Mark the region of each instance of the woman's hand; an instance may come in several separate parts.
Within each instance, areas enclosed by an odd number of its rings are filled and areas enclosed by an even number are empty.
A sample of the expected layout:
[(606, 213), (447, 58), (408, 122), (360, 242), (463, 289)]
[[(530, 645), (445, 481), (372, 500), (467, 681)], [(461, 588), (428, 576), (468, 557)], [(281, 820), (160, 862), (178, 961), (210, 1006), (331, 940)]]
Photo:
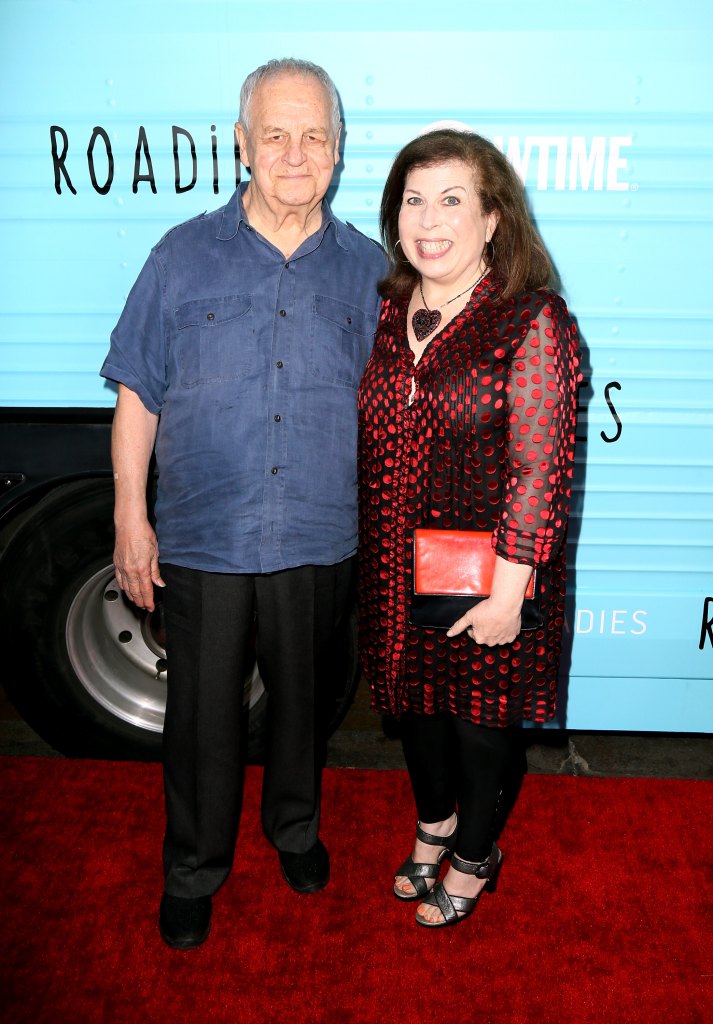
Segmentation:
[(454, 637), (466, 631), (473, 641), (484, 646), (493, 646), (512, 642), (520, 632), (522, 603), (532, 572), (532, 566), (513, 563), (496, 556), (491, 596), (475, 605), (448, 630), (447, 636)]
[(512, 642), (520, 632), (521, 624), (520, 605), (514, 609), (510, 606), (503, 607), (490, 597), (475, 605), (448, 630), (447, 636), (454, 637), (465, 631), (475, 643), (485, 646), (493, 646)]

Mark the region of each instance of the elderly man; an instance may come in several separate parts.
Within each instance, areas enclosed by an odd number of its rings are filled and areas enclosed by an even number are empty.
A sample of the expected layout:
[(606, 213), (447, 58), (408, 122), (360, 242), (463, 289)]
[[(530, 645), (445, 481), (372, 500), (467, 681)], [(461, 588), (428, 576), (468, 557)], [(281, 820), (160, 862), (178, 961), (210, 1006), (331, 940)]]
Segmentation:
[[(356, 537), (356, 389), (370, 353), (378, 312), (377, 282), (386, 265), (378, 245), (334, 217), (324, 197), (339, 159), (340, 118), (337, 91), (324, 70), (306, 61), (285, 59), (259, 67), (243, 84), (236, 130), (242, 160), (252, 173), (226, 206), (173, 228), (153, 249), (132, 290), (112, 338), (102, 375), (120, 383), (112, 445), (116, 495), (116, 577), (125, 594), (141, 608), (153, 609), (153, 585), (163, 587), (168, 657), (168, 695), (164, 735), (164, 775), (167, 823), (164, 844), (165, 884), (159, 919), (163, 940), (181, 950), (200, 945), (210, 931), (212, 897), (229, 873), (234, 853), (241, 790), (239, 750), (243, 668), (256, 624), (258, 664), (269, 694), (266, 759), (262, 797), (264, 833), (276, 848), (284, 878), (298, 893), (316, 892), (329, 880), (329, 858), (319, 838), (320, 735), (317, 687), (329, 641), (349, 602)], [(154, 446), (158, 465), (157, 539), (146, 516), (147, 471)]]

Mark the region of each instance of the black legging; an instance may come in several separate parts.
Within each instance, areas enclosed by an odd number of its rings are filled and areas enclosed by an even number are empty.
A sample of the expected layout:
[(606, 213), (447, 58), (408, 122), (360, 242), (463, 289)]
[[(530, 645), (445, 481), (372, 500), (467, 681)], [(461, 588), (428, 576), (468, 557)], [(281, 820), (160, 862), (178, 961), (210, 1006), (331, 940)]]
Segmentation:
[(401, 718), (400, 729), (402, 744), (420, 821), (430, 823), (445, 821), (457, 808), (459, 820), (459, 827), (456, 851), (461, 858), (471, 861), (483, 861), (489, 854), (493, 843), (496, 811), (510, 762), (512, 742), (510, 730), (474, 725), (451, 714), (437, 715), (406, 714)]

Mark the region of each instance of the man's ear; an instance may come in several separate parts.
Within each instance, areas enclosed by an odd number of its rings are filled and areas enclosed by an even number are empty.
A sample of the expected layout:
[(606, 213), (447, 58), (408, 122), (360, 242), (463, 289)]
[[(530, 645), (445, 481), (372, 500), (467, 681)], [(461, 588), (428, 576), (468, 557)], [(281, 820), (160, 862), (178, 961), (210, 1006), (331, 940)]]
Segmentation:
[(247, 155), (247, 134), (242, 126), (239, 122), (235, 122), (235, 136), (239, 151), (241, 163), (249, 170), (249, 165)]
[(340, 156), (339, 147), (341, 135), (341, 123), (337, 130), (335, 139), (333, 156), (334, 158), (334, 165), (337, 166), (340, 160)]

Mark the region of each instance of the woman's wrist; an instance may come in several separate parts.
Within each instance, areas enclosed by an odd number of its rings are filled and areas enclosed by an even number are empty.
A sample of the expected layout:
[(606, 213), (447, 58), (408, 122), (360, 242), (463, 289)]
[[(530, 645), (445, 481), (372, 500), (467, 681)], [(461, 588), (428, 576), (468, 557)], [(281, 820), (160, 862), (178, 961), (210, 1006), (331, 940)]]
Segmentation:
[(524, 590), (522, 596), (518, 598), (517, 594), (508, 593), (500, 595), (495, 593), (491, 593), (489, 601), (492, 610), (504, 616), (520, 614), (524, 597)]

